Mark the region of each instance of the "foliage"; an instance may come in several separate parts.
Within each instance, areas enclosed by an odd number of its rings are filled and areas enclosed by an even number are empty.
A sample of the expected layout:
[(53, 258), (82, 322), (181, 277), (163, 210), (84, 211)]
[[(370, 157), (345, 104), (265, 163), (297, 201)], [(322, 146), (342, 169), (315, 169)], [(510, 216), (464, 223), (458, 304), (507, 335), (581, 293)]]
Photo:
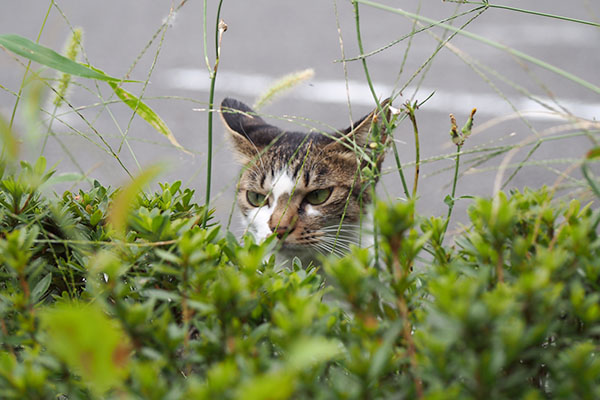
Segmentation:
[(0, 329), (0, 390), (5, 398), (243, 398), (247, 399), (322, 398), (598, 398), (600, 394), (600, 364), (596, 353), (600, 331), (599, 276), (600, 241), (596, 232), (600, 214), (574, 200), (567, 204), (555, 204), (548, 189), (501, 194), (493, 199), (475, 199), (469, 209), (470, 227), (457, 235), (453, 245), (442, 243), (446, 225), (443, 219), (417, 216), (412, 202), (377, 204), (375, 214), (379, 229), (381, 266), (374, 268), (369, 250), (357, 249), (345, 258), (323, 260), (323, 267), (303, 266), (296, 260), (290, 268), (279, 268), (270, 252), (271, 241), (258, 245), (246, 236), (242, 243), (209, 221), (204, 229), (204, 208), (192, 202), (193, 192), (179, 183), (163, 184), (154, 194), (135, 193), (121, 233), (114, 228), (113, 206), (120, 193), (95, 182), (90, 190), (51, 198), (40, 194), (40, 187), (51, 175), (41, 158), (34, 166), (23, 162), (19, 173), (7, 173), (0, 183)]

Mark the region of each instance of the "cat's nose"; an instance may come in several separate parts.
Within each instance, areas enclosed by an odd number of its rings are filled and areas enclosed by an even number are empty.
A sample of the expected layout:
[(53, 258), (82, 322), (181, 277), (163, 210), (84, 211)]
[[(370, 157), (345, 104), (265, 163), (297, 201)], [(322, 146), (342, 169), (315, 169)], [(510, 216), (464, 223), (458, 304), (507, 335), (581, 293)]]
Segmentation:
[(291, 227), (291, 228), (288, 226), (281, 226), (281, 225), (277, 227), (274, 232), (277, 235), (278, 239), (281, 239), (286, 235), (292, 232), (294, 228), (294, 226)]
[(279, 239), (282, 239), (283, 237), (292, 233), (296, 227), (297, 218), (299, 217), (295, 214), (288, 210), (286, 213), (280, 214), (276, 211), (271, 217), (268, 224), (272, 232), (276, 234)]

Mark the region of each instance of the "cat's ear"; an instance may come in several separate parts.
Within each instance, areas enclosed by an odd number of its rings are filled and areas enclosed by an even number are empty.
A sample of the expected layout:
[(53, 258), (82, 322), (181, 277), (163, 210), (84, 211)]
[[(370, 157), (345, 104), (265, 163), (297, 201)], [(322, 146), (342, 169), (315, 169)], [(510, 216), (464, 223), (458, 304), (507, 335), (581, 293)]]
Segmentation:
[(337, 136), (340, 138), (329, 146), (336, 146), (341, 150), (352, 151), (355, 143), (359, 147), (365, 147), (370, 140), (372, 140), (374, 126), (376, 126), (381, 140), (385, 141), (387, 136), (386, 129), (386, 121), (390, 121), (390, 112), (391, 100), (388, 98), (380, 103), (381, 108), (373, 110), (372, 112), (355, 122), (352, 126), (340, 131)]
[(268, 124), (260, 117), (247, 105), (237, 100), (230, 98), (226, 98), (222, 101), (220, 110), (222, 118), (234, 146), (234, 148), (242, 163), (246, 163), (258, 157), (262, 149), (270, 143), (281, 134), (281, 129)]

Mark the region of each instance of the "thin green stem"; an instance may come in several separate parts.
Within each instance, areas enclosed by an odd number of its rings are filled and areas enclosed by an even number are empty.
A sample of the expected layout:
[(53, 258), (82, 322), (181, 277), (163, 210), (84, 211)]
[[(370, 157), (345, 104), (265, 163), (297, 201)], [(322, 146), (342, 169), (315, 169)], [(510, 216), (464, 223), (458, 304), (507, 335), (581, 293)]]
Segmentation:
[(522, 168), (533, 155), (536, 150), (541, 146), (542, 142), (541, 140), (538, 140), (530, 150), (526, 156), (523, 160), (507, 179), (502, 186), (503, 190), (505, 188)]
[(596, 27), (600, 27), (599, 23), (578, 19), (563, 16), (541, 12), (503, 5), (493, 4), (486, 2), (460, 1), (461, 4), (467, 4), (480, 5), (484, 6), (488, 8), (494, 8), (529, 14), (539, 16), (556, 19), (583, 24), (590, 25)]
[(401, 9), (388, 6), (368, 0), (353, 0), (353, 2), (368, 5), (372, 7), (387, 11), (429, 23), (434, 23), (438, 26), (452, 31), (469, 38), (506, 52), (518, 58), (522, 59), (565, 78), (574, 82), (585, 88), (594, 92), (600, 94), (600, 87), (589, 82), (573, 74), (539, 59), (517, 50), (479, 35), (452, 26), (427, 17), (408, 12)]
[(458, 179), (458, 175), (460, 162), (460, 158), (462, 145), (458, 144), (455, 159), (454, 176), (453, 174), (452, 188), (450, 197), (451, 197), (450, 201), (448, 204), (448, 211), (445, 224), (444, 229), (441, 236), (440, 243), (442, 243), (446, 233), (451, 217), (453, 209), (455, 202), (456, 188)]
[[(357, 38), (360, 54), (364, 54), (364, 49), (362, 41), (360, 25), (360, 18), (358, 2), (356, 0), (352, 0), (354, 8), (356, 30)], [(366, 58), (362, 58), (361, 61), (366, 78), (378, 110), (381, 110), (381, 105), (373, 85), (368, 68)], [(377, 228), (377, 224), (375, 222), (373, 225), (374, 253), (374, 262), (376, 266), (379, 264), (379, 249)], [(375, 199), (376, 195), (375, 187), (377, 180), (372, 180), (372, 198)], [(382, 114), (386, 125), (386, 129), (389, 131), (390, 122), (385, 117), (385, 113)], [(380, 174), (378, 170), (376, 174)], [(400, 172), (402, 174), (401, 169)]]
[(215, 86), (220, 58), (220, 51), (222, 35), (228, 27), (221, 21), (220, 16), (223, 0), (219, 1), (216, 15), (215, 36), (215, 62), (214, 67), (210, 68), (210, 64), (208, 61), (208, 55), (206, 44), (206, 0), (204, 2), (204, 29), (205, 57), (209, 68), (211, 84), (209, 94), (208, 131), (207, 154), (207, 172), (206, 185), (205, 208), (202, 227), (206, 228), (209, 210), (211, 190), (212, 166), (213, 129), (214, 99)]
[(210, 74), (211, 70), (212, 72), (212, 67), (211, 67), (208, 54), (207, 35), (207, 20), (208, 22), (207, 13), (207, 0), (204, 0), (203, 5), (203, 42), (204, 54), (206, 66)]
[[(117, 121), (110, 107), (105, 106), (110, 103), (115, 91), (113, 91), (107, 100), (103, 98), (101, 89), (98, 81), (94, 80), (93, 82), (97, 92), (95, 92), (85, 86), (79, 84), (75, 81), (71, 82), (71, 84), (78, 85), (88, 91), (93, 95), (99, 98), (103, 107), (97, 114), (95, 118), (89, 123), (93, 126), (103, 111), (106, 111), (114, 123), (122, 138), (125, 141), (131, 156), (138, 168), (141, 168), (136, 156), (127, 139), (125, 133)], [(138, 56), (125, 75), (124, 79), (128, 78), (134, 67), (163, 27), (162, 26), (159, 30)], [(72, 33), (75, 29), (64, 12), (63, 11), (58, 4), (54, 3), (54, 7), (59, 13), (69, 27)], [(92, 64), (88, 58), (82, 43), (80, 43), (81, 53), (87, 64), (92, 66)], [(121, 145), (116, 153), (120, 155)], [(185, 0), (178, 6), (180, 7), (188, 0)], [(116, 102), (121, 102), (121, 99)]]
[[(12, 129), (16, 112), (22, 93), (25, 83), (32, 61), (30, 60), (27, 64), (15, 102), (9, 123), (9, 130)], [(47, 11), (43, 20), (43, 22), (37, 37), (35, 43), (39, 43), (39, 42), (50, 12), (54, 3), (54, 0), (51, 0)]]
[[(165, 22), (157, 49), (151, 65), (138, 97), (139, 101), (137, 102), (134, 110), (131, 115), (124, 133), (123, 132), (122, 138), (117, 151), (117, 154), (120, 154), (123, 144), (126, 141), (133, 121), (138, 112), (139, 105), (142, 101), (145, 92), (151, 76), (156, 66), (157, 62), (167, 30), (168, 24)], [(142, 171), (142, 167), (135, 156), (131, 150), (131, 147), (127, 144), (135, 162), (139, 170)], [(172, 17), (171, 13), (168, 18)]]
[(386, 45), (379, 48), (368, 53), (362, 53), (355, 57), (347, 58), (343, 58), (338, 60), (334, 60), (334, 62), (342, 62), (355, 61), (372, 56), (381, 52), (407, 39), (411, 39), (415, 35), (418, 33), (429, 30), (429, 29), (438, 25), (443, 22), (449, 22), (457, 18), (476, 12), (480, 10), (485, 9), (485, 7), (477, 7), (462, 13), (457, 14), (420, 28), (421, 29), (413, 29), (410, 33), (406, 34), (399, 38), (391, 42)]
[[(422, 63), (409, 79), (405, 82), (400, 90), (401, 94), (422, 71), (427, 69), (431, 64), (433, 60), (441, 50), (445, 46), (460, 32), (473, 21), (486, 11), (485, 7), (477, 8), (478, 12), (468, 20), (455, 31), (445, 39), (441, 40), (436, 48), (433, 52), (424, 63)], [(411, 101), (413, 101), (416, 94), (421, 84), (420, 82), (415, 89)], [(448, 29), (445, 29), (444, 35), (448, 34)], [(422, 77), (421, 82), (426, 73), (421, 74)], [(430, 30), (426, 31), (431, 34)]]
[[(358, 0), (352, 0), (354, 8), (355, 20), (357, 39), (360, 55), (364, 54), (364, 49), (361, 36), (360, 22), (359, 11)], [(379, 100), (374, 88), (367, 65), (366, 58), (362, 58), (361, 61), (367, 82), (370, 90), (377, 105), (378, 110), (380, 107)]]
[(404, 192), (406, 197), (409, 198), (410, 196), (406, 180), (404, 176), (401, 161), (399, 157), (399, 156), (395, 142), (392, 139), (392, 147), (396, 164), (396, 169), (399, 173)]

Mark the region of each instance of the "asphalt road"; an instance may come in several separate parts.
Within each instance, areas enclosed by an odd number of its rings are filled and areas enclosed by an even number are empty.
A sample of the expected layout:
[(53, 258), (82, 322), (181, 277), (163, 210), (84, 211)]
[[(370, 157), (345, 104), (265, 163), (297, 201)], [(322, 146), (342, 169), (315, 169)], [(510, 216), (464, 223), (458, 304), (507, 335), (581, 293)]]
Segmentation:
[[(60, 51), (73, 25), (84, 29), (85, 60), (114, 76), (128, 76), (149, 84), (128, 84), (124, 87), (144, 99), (161, 116), (190, 155), (172, 147), (168, 141), (122, 104), (96, 105), (112, 98), (109, 86), (78, 79), (87, 89), (74, 85), (68, 99), (86, 120), (66, 107), (60, 110), (62, 120), (53, 122), (51, 137), (44, 152), (50, 164), (58, 163), (59, 172), (81, 171), (113, 187), (128, 181), (127, 173), (107, 150), (107, 143), (134, 175), (140, 166), (163, 163), (167, 168), (160, 181), (180, 180), (197, 190), (197, 201), (203, 203), (206, 171), (208, 75), (203, 52), (203, 1), (189, 0), (175, 15), (170, 12), (180, 1), (107, 0), (92, 2), (57, 0), (47, 19), (40, 43)], [(445, 215), (444, 197), (450, 190), (452, 159), (430, 160), (455, 151), (449, 141), (449, 113), (455, 114), (461, 126), (471, 109), (477, 106), (476, 126), (482, 129), (466, 143), (465, 151), (549, 136), (567, 122), (534, 101), (528, 93), (561, 112), (588, 119), (600, 118), (600, 94), (568, 79), (473, 38), (458, 35), (422, 70), (423, 65), (439, 46), (434, 36), (423, 31), (367, 59), (370, 75), (381, 98), (391, 95), (410, 82), (395, 101), (398, 106), (408, 99), (424, 100), (434, 94), (417, 112), (422, 164), (419, 188), (419, 209), (426, 214)], [(359, 55), (352, 4), (348, 1), (307, 0), (302, 3), (286, 0), (224, 0), (221, 16), (229, 28), (224, 35), (216, 91), (216, 102), (229, 95), (251, 104), (275, 79), (294, 71), (313, 68), (314, 76), (261, 110), (270, 121), (291, 129), (328, 126), (344, 128), (374, 107), (361, 62), (336, 63), (344, 54), (348, 57)], [(500, 9), (489, 9), (466, 26), (468, 31), (536, 58), (600, 86), (600, 27)], [(514, 186), (552, 184), (558, 175), (583, 156), (591, 145), (587, 138), (543, 141), (530, 160), (554, 160), (553, 165), (528, 165), (513, 179)], [(218, 219), (226, 222), (232, 208), (238, 168), (223, 138), (223, 129), (218, 117), (215, 122), (215, 138), (212, 201)], [(365, 52), (376, 50), (412, 31), (414, 22), (398, 14), (360, 5), (360, 21)], [(24, 0), (4, 2), (0, 16), (0, 33), (17, 33), (35, 41), (50, 2)], [(592, 0), (559, 1), (503, 0), (504, 5), (591, 21), (600, 21), (600, 3)], [(491, 195), (501, 156), (479, 165), (466, 163), (457, 190), (458, 195)], [(11, 54), (0, 50), (0, 96), (0, 114), (9, 118), (22, 76), (25, 68)], [(24, 101), (18, 114), (17, 129), (24, 139), (23, 156), (36, 158), (47, 127), (35, 125)], [(415, 154), (412, 126), (405, 122), (396, 130), (395, 139), (408, 181), (412, 184)], [(428, 0), (420, 6), (420, 14), (439, 21), (475, 6)], [(392, 154), (387, 155), (386, 174), (379, 190), (382, 197), (404, 197)], [(210, 61), (214, 62), (214, 22), (217, 1), (208, 6)], [(403, 1), (401, 5), (406, 11), (417, 12), (419, 1)], [(463, 26), (474, 13), (452, 21), (453, 26)], [(467, 200), (457, 204), (457, 215), (464, 215)], [(516, 154), (515, 162), (523, 160), (530, 147)], [(447, 36), (448, 32), (437, 27), (428, 32)], [(44, 99), (42, 106), (48, 112), (53, 108)], [(34, 66), (45, 76), (55, 75)], [(477, 154), (464, 155), (465, 162)], [(168, 21), (167, 30), (159, 30)]]

